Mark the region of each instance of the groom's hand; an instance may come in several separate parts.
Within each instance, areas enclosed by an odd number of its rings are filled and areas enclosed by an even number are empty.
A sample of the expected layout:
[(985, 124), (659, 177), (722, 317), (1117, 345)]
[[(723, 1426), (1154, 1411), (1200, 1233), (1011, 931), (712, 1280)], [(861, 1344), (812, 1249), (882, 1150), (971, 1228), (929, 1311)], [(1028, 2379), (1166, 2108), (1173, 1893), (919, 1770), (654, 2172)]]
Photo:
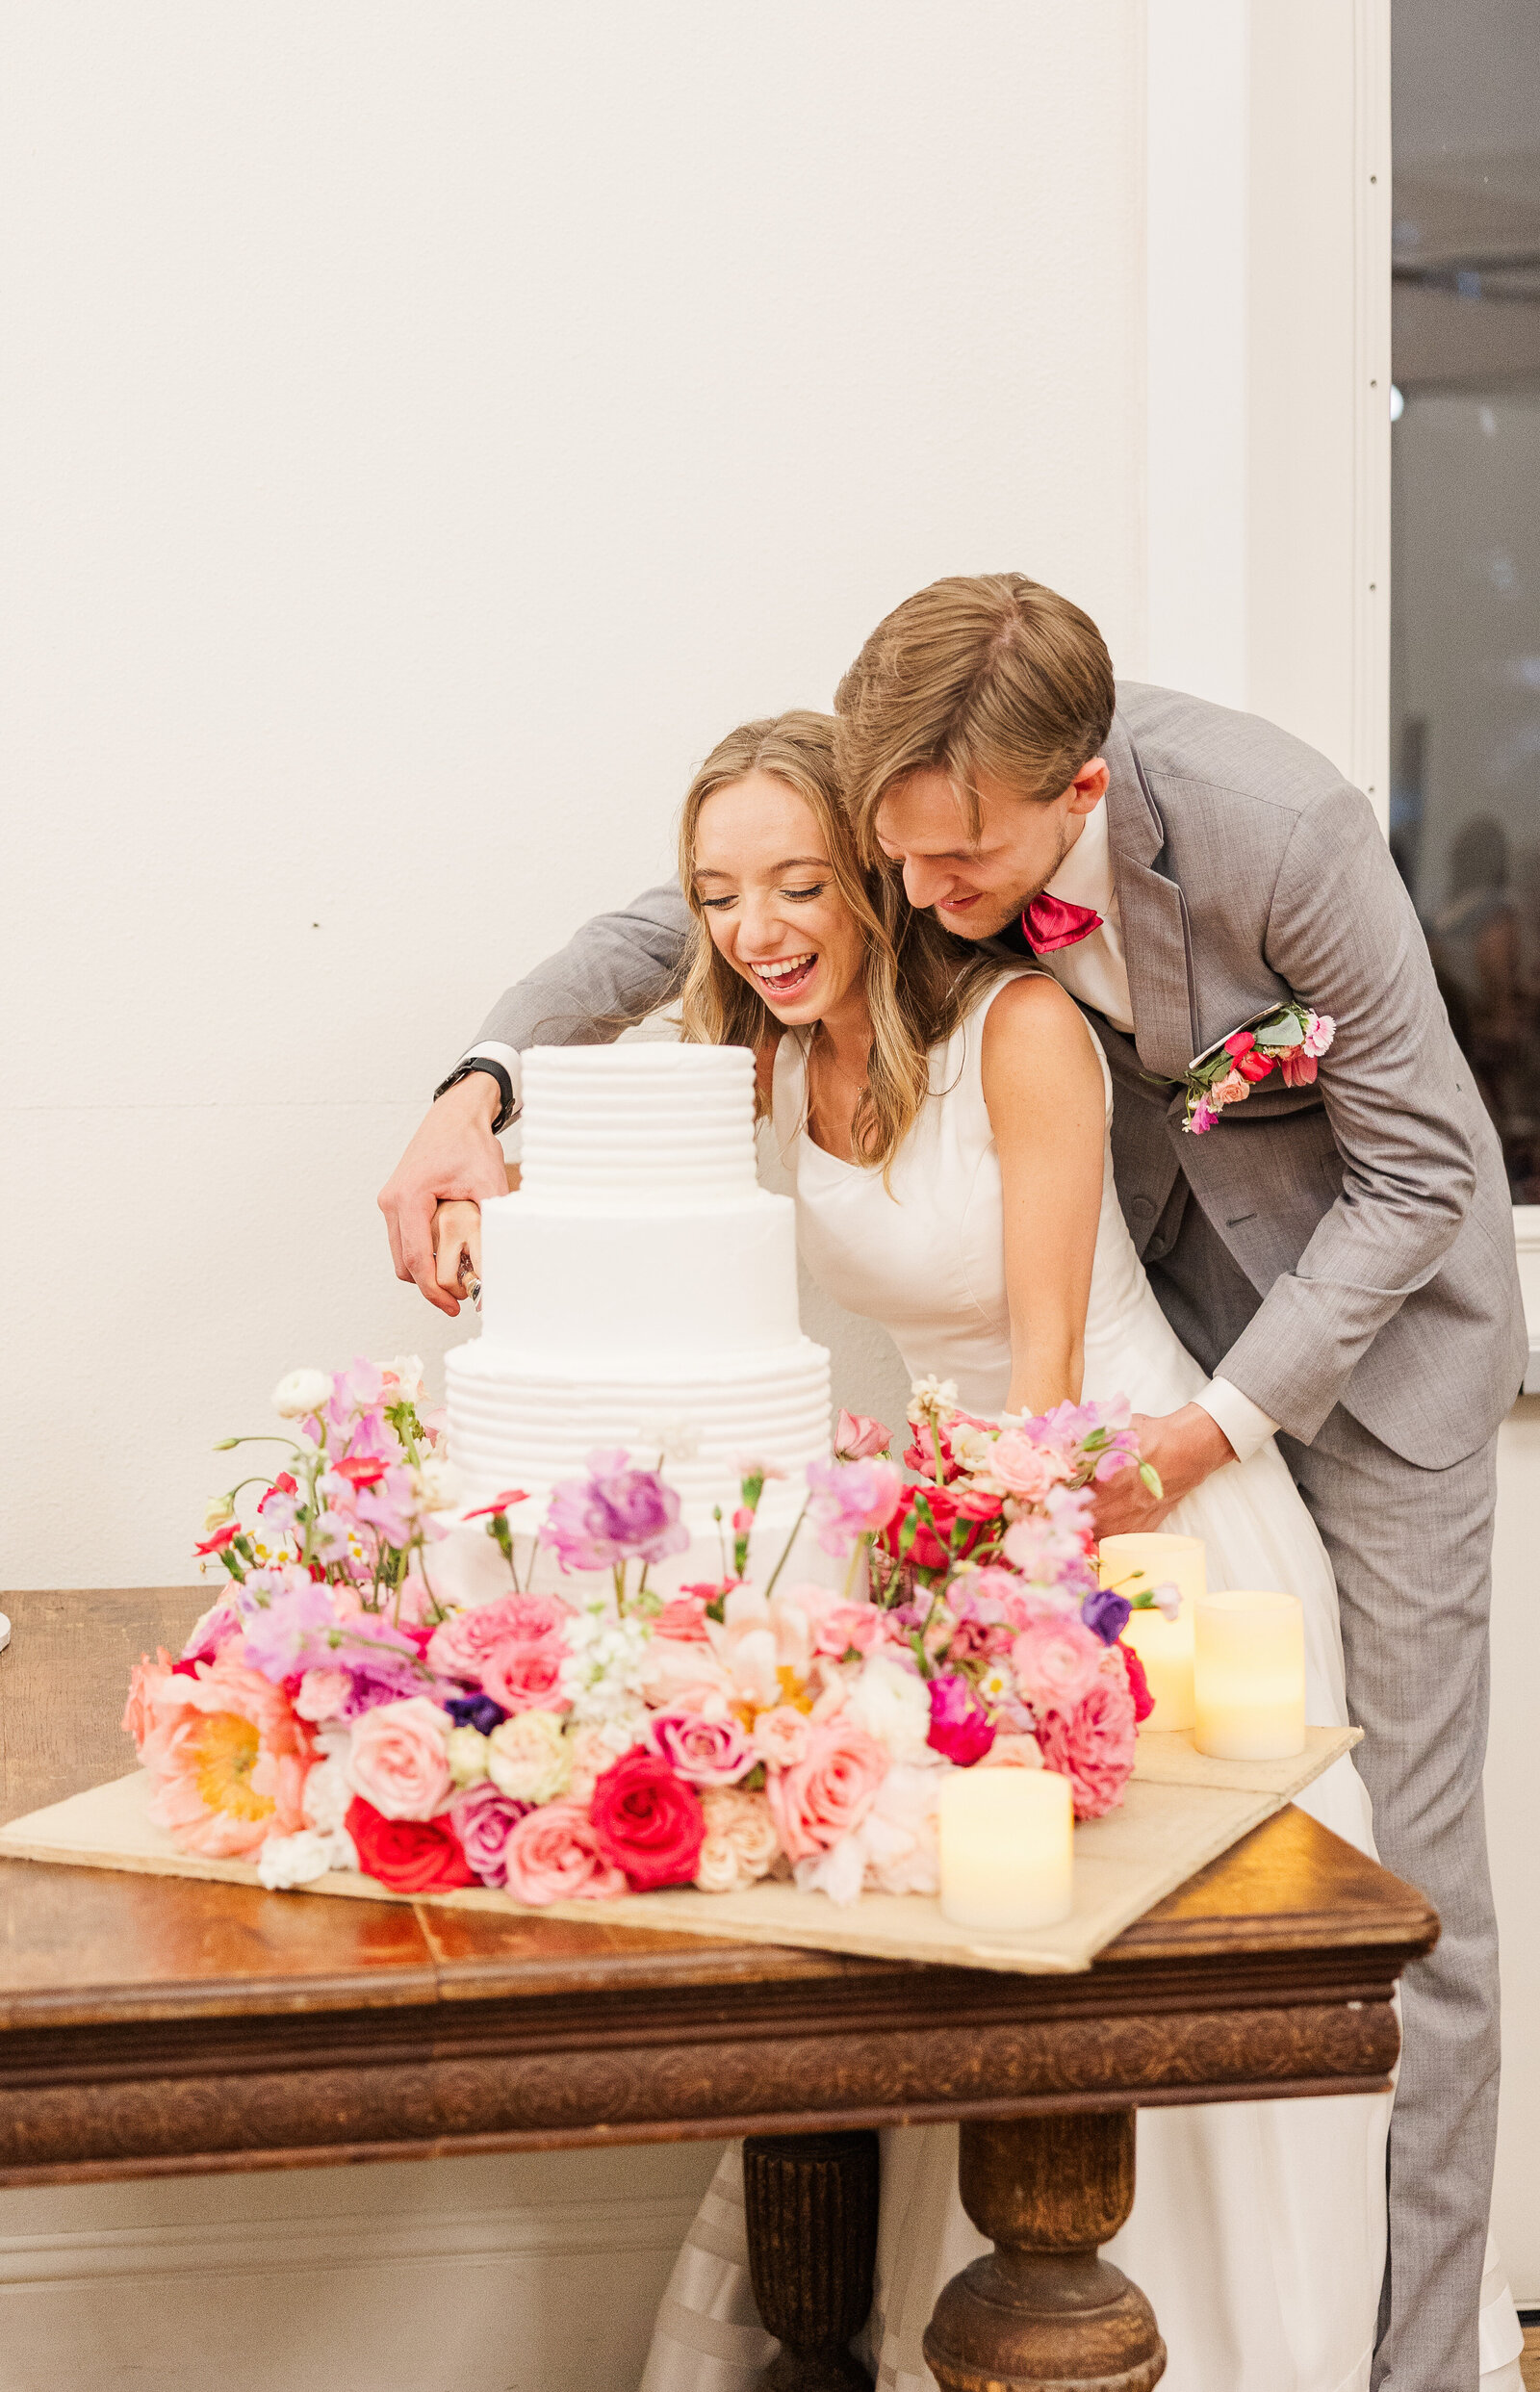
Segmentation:
[(1132, 1422), (1142, 1459), (1151, 1465), (1162, 1482), (1162, 1495), (1155, 1498), (1133, 1467), (1118, 1471), (1111, 1479), (1094, 1487), (1093, 1522), (1097, 1537), (1157, 1529), (1178, 1501), (1236, 1455), (1212, 1415), (1194, 1402), (1172, 1414), (1162, 1416), (1134, 1415)]
[(466, 1197), (477, 1202), (506, 1194), (507, 1182), (503, 1153), (490, 1127), (500, 1103), (500, 1084), (486, 1072), (474, 1071), (436, 1099), (377, 1199), (386, 1222), (397, 1277), (415, 1282), (428, 1301), (452, 1318), (460, 1311), (456, 1296), (438, 1281), (432, 1228), (434, 1211), (441, 1201)]

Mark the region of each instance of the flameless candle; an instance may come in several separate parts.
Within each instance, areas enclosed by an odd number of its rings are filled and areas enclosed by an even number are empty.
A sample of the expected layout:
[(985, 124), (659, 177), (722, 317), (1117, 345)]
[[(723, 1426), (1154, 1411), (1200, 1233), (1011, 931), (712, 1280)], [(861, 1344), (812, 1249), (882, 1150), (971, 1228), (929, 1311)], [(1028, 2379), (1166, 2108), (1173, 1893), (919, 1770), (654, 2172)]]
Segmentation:
[(1123, 1630), (1123, 1640), (1141, 1656), (1154, 1706), (1145, 1725), (1152, 1730), (1191, 1730), (1194, 1723), (1194, 1623), (1195, 1603), (1206, 1593), (1205, 1541), (1186, 1534), (1132, 1533), (1104, 1537), (1099, 1546), (1100, 1584), (1131, 1596), (1167, 1582), (1176, 1585), (1182, 1602), (1177, 1617), (1169, 1621), (1159, 1609), (1135, 1609)]
[(1194, 1690), (1195, 1694), (1195, 1746), (1200, 1753), (1227, 1760), (1260, 1760), (1294, 1757), (1303, 1751), (1305, 1739), (1305, 1659), (1303, 1610), (1297, 1597), (1274, 1591), (1225, 1591), (1207, 1594), (1195, 1606)]
[(978, 1766), (951, 1771), (941, 1787), (939, 1813), (940, 1906), (943, 1916), (959, 1925), (981, 1930), (1007, 1931), (1056, 1924), (1068, 1916), (1072, 1907), (1072, 1803), (1068, 1780), (1048, 1770)]

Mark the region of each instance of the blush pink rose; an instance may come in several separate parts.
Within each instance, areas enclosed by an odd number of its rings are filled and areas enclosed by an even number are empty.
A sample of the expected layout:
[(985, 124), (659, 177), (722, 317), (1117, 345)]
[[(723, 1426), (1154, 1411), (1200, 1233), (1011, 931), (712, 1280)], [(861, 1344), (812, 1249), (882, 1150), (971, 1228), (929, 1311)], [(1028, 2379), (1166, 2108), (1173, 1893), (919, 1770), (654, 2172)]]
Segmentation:
[(793, 1863), (829, 1849), (858, 1826), (870, 1808), (889, 1764), (887, 1752), (876, 1738), (853, 1721), (837, 1717), (812, 1727), (805, 1756), (792, 1766), (769, 1773), (766, 1793), (783, 1851)]
[(1039, 1721), (1038, 1737), (1046, 1766), (1069, 1779), (1077, 1819), (1098, 1818), (1119, 1803), (1133, 1766), (1136, 1743), (1135, 1707), (1125, 1672), (1120, 1668), (1099, 1673), (1086, 1697), (1067, 1713), (1046, 1710)]
[(295, 1698), (295, 1708), (299, 1716), (316, 1723), (336, 1718), (342, 1714), (351, 1689), (352, 1681), (346, 1671), (334, 1669), (316, 1668), (305, 1671)]
[(738, 1719), (730, 1713), (711, 1718), (697, 1710), (681, 1708), (652, 1714), (646, 1739), (648, 1748), (674, 1768), (680, 1776), (698, 1787), (721, 1787), (732, 1784), (752, 1766), (755, 1756), (748, 1736)]
[(1237, 1068), (1232, 1067), (1229, 1073), (1207, 1092), (1207, 1101), (1211, 1108), (1221, 1108), (1228, 1104), (1245, 1099), (1249, 1093), (1249, 1084)]
[(1052, 1614), (1033, 1620), (1015, 1638), (1012, 1647), (1012, 1664), (1020, 1689), (1036, 1707), (1068, 1711), (1087, 1695), (1095, 1679), (1105, 1648), (1098, 1637), (1072, 1614)]
[(1032, 1439), (1019, 1430), (1005, 1430), (995, 1442), (988, 1462), (989, 1472), (1016, 1498), (1035, 1503), (1042, 1501), (1055, 1485), (1063, 1483), (1068, 1476), (1062, 1453)]
[(812, 1726), (807, 1713), (794, 1705), (783, 1704), (761, 1711), (755, 1717), (752, 1738), (755, 1757), (772, 1767), (783, 1769), (794, 1765), (806, 1756)]
[(780, 1848), (766, 1795), (735, 1788), (718, 1788), (705, 1789), (700, 1797), (706, 1829), (696, 1867), (695, 1884), (707, 1892), (741, 1891), (770, 1871)]
[(483, 1659), (479, 1680), (484, 1692), (508, 1711), (565, 1709), (566, 1700), (561, 1691), (561, 1671), (566, 1653), (564, 1638), (554, 1635), (534, 1641), (510, 1636), (494, 1645)]
[(505, 1889), (514, 1899), (534, 1908), (558, 1901), (611, 1898), (628, 1890), (624, 1872), (604, 1860), (585, 1809), (577, 1802), (563, 1800), (533, 1810), (513, 1826), (501, 1850)]
[(814, 1623), (813, 1651), (838, 1659), (852, 1647), (864, 1657), (889, 1639), (886, 1614), (872, 1603), (840, 1603), (834, 1604)]
[(429, 1666), (444, 1675), (473, 1681), (479, 1679), (488, 1654), (507, 1639), (532, 1644), (559, 1634), (570, 1614), (558, 1598), (548, 1594), (515, 1593), (461, 1611), (436, 1628), (426, 1653)]
[(453, 1788), (446, 1750), (450, 1718), (425, 1696), (416, 1696), (376, 1707), (363, 1714), (354, 1725), (345, 1771), (349, 1787), (389, 1819), (429, 1819), (448, 1800)]

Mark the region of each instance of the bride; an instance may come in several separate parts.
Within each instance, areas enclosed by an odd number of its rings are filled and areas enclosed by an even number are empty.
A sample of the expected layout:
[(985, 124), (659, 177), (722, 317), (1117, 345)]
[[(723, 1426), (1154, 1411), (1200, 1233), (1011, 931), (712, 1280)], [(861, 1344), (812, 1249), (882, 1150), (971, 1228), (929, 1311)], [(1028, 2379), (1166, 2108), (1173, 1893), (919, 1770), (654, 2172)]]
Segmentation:
[[(749, 1045), (757, 1056), (759, 1107), (795, 1179), (800, 1247), (827, 1294), (889, 1329), (911, 1375), (954, 1379), (963, 1408), (989, 1417), (1123, 1393), (1142, 1413), (1170, 1413), (1207, 1382), (1164, 1318), (1126, 1231), (1115, 1191), (1108, 1135), (1112, 1089), (1099, 1044), (1071, 998), (1046, 974), (952, 942), (930, 915), (910, 911), (895, 873), (860, 861), (834, 768), (830, 719), (806, 711), (745, 726), (718, 744), (688, 792), (681, 827), (681, 882), (698, 921), (681, 1001), (686, 1039)], [(1182, 2392), (1361, 2392), (1368, 2384), (1386, 2240), (1387, 2096), (1146, 2111), (1139, 2117), (1138, 2191), (1131, 2219), (1107, 2251), (1150, 2298), (1170, 2353), (1167, 2384)], [(1305, 1608), (1308, 1720), (1347, 1722), (1335, 1585), (1323, 1545), (1270, 1439), (1250, 1460), (1222, 1468), (1170, 1512), (1168, 1528), (1206, 1540), (1210, 1584), (1290, 1588)], [(920, 2340), (942, 2283), (986, 2249), (956, 2195), (956, 2128), (940, 2126), (885, 2133), (876, 2294), (865, 2341), (881, 2392), (935, 2392)], [(678, 2261), (657, 2323), (642, 2392), (748, 2392), (771, 2353), (748, 2289), (739, 2153), (727, 2154)], [(1312, 1787), (1300, 1806), (1364, 1851), (1373, 1851), (1368, 1797), (1346, 1760)]]

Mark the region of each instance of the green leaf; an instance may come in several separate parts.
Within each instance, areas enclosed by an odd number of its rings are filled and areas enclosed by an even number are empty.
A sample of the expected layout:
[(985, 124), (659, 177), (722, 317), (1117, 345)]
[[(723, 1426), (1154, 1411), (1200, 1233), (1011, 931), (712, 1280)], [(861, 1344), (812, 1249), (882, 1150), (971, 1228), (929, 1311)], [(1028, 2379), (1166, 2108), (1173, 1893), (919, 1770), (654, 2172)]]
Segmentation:
[(1141, 1461), (1139, 1468), (1139, 1475), (1149, 1492), (1158, 1500), (1163, 1499), (1164, 1491), (1162, 1481), (1153, 1467), (1146, 1462)]

